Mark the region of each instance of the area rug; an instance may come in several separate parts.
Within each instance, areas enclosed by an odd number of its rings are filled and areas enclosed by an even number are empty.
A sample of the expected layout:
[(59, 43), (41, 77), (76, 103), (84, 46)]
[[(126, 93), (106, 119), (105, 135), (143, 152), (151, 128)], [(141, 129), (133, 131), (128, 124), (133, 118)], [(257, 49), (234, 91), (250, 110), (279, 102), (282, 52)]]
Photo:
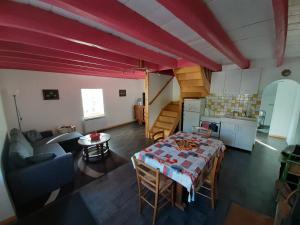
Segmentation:
[(97, 179), (103, 176), (113, 170), (127, 163), (127, 160), (123, 158), (111, 150), (108, 155), (104, 159), (97, 162), (90, 162), (88, 163), (82, 160), (81, 152), (74, 154), (74, 168), (75, 172), (74, 181), (70, 184), (66, 185), (63, 187), (45, 195), (40, 197), (24, 207), (16, 209), (18, 216), (21, 217), (25, 216), (69, 194), (75, 192), (80, 188)]
[(238, 205), (239, 204), (232, 203), (224, 225), (273, 225), (273, 219), (267, 216), (258, 213), (249, 209), (244, 208)]

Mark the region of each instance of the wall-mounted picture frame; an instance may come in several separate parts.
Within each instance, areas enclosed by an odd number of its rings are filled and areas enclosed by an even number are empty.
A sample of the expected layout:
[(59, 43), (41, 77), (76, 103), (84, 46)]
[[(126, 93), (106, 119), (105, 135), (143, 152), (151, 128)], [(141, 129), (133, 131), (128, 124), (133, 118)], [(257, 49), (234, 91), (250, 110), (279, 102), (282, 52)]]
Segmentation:
[(125, 97), (126, 95), (126, 90), (124, 89), (120, 89), (119, 92), (119, 97)]
[(42, 91), (43, 95), (43, 99), (46, 100), (59, 100), (59, 93), (58, 89), (43, 89)]

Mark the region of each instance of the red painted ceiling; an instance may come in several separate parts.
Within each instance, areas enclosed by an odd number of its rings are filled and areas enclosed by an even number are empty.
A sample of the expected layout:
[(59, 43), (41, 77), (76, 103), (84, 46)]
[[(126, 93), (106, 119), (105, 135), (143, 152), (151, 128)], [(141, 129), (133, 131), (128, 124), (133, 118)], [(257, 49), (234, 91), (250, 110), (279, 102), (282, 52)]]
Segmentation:
[[(72, 0), (43, 0), (41, 1), (55, 6), (72, 13), (112, 28), (139, 41), (166, 52), (165, 54), (124, 39), (114, 35), (60, 15), (29, 5), (5, 0), (0, 2), (0, 68), (56, 72), (98, 76), (119, 77), (137, 79), (145, 78), (145, 71), (156, 71), (172, 69), (183, 66), (200, 65), (215, 71), (221, 70), (221, 65), (195, 50), (178, 38), (169, 33), (118, 1), (94, 1)], [(184, 1), (176, 0), (172, 1), (160, 0), (158, 2), (200, 35), (204, 39), (241, 68), (249, 68), (249, 60), (244, 57), (206, 5), (201, 1), (188, 0)], [(273, 0), (278, 44), (277, 49), (278, 61), (282, 63), (285, 46), (287, 21), (281, 21), (287, 18), (286, 11), (286, 0)]]

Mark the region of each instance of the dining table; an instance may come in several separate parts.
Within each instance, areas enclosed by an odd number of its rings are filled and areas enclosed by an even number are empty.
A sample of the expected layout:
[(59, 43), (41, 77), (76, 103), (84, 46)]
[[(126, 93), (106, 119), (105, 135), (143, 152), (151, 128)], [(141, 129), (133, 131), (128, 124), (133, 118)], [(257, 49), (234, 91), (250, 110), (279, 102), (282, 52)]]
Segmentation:
[(226, 148), (223, 142), (220, 140), (209, 137), (205, 137), (196, 132), (190, 133), (180, 131), (170, 136), (165, 139), (155, 143), (148, 147), (134, 154), (135, 158), (156, 169), (159, 169), (159, 172), (176, 182), (176, 187), (175, 206), (183, 210), (186, 205), (183, 197), (184, 187), (188, 193), (188, 202), (194, 201), (195, 197), (195, 188), (204, 181), (205, 177), (214, 157), (224, 152)]

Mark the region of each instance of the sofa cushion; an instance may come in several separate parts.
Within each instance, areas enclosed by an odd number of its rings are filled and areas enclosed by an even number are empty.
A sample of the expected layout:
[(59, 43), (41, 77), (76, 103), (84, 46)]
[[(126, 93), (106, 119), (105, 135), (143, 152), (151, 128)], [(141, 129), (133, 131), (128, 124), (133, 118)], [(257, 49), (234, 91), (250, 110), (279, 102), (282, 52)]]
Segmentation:
[(26, 130), (25, 135), (30, 142), (33, 143), (42, 139), (43, 138), (41, 134), (35, 130), (30, 130), (28, 131), (27, 132)]
[(37, 154), (33, 155), (35, 156), (28, 157), (27, 156), (26, 161), (31, 164), (34, 164), (50, 160), (54, 159), (57, 156), (53, 153), (41, 153)]
[(11, 169), (16, 168), (22, 168), (27, 166), (28, 164), (25, 159), (32, 156), (26, 147), (23, 143), (16, 141), (12, 141), (14, 142), (11, 142), (9, 150), (9, 162), (10, 166), (9, 166)]
[(28, 156), (32, 156), (33, 154), (33, 148), (29, 142), (27, 140), (20, 130), (19, 130), (15, 128), (11, 130), (10, 135), (10, 139), (12, 143), (15, 142), (17, 142), (25, 146), (24, 152), (26, 149), (27, 153)]
[(66, 153), (62, 147), (58, 144), (56, 143), (52, 143), (54, 144), (47, 144), (40, 146), (36, 147), (34, 150), (34, 155), (36, 155), (42, 153), (54, 153), (56, 156), (57, 157), (65, 155)]

